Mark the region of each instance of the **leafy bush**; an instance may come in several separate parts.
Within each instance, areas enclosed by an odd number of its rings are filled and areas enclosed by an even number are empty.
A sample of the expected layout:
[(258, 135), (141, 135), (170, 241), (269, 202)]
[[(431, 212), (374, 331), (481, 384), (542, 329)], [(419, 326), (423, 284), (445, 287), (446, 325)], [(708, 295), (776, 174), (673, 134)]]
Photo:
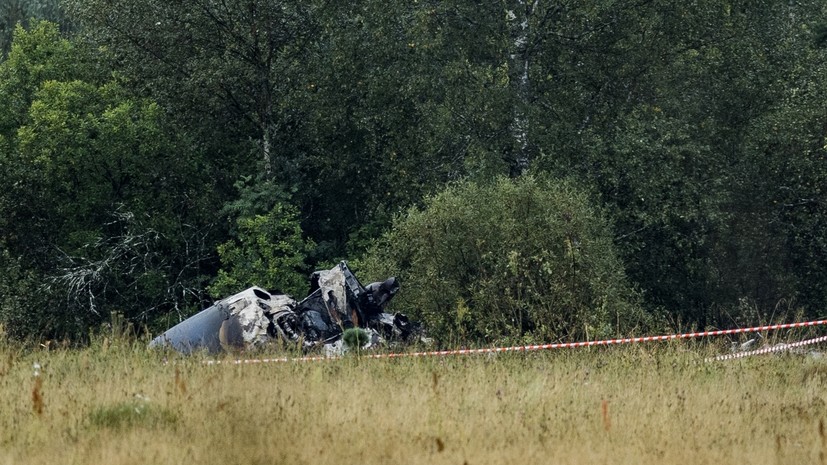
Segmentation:
[(627, 334), (646, 321), (638, 305), (638, 296), (629, 286), (613, 246), (609, 227), (602, 214), (590, 204), (587, 194), (569, 182), (527, 176), (517, 179), (500, 178), (489, 184), (467, 182), (452, 186), (425, 201), (424, 209), (413, 208), (397, 218), (392, 227), (361, 262), (365, 277), (377, 278), (395, 274), (402, 282), (402, 291), (395, 302), (396, 307), (423, 321), (432, 336), (443, 342), (458, 342), (487, 340), (534, 341), (602, 337), (618, 333)]

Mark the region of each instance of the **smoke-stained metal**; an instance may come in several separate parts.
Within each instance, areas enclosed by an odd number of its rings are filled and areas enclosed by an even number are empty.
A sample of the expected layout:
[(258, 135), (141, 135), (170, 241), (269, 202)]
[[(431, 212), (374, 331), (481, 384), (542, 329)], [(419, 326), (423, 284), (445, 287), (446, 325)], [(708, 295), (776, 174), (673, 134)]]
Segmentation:
[(219, 301), (210, 307), (171, 328), (151, 341), (150, 347), (170, 347), (185, 354), (200, 350), (216, 353), (224, 349), (240, 348), (249, 349), (266, 346), (278, 341), (301, 345), (305, 350), (324, 345), (326, 352), (345, 350), (346, 344), (342, 344), (342, 333), (351, 328), (360, 328), (368, 333), (366, 345), (375, 345), (385, 340), (407, 340), (416, 328), (405, 315), (384, 313), (384, 308), (401, 287), (395, 277), (363, 287), (344, 261), (331, 269), (314, 272), (310, 277), (311, 290), (308, 296), (298, 303), (292, 297), (285, 295), (272, 295), (259, 287), (253, 287)]

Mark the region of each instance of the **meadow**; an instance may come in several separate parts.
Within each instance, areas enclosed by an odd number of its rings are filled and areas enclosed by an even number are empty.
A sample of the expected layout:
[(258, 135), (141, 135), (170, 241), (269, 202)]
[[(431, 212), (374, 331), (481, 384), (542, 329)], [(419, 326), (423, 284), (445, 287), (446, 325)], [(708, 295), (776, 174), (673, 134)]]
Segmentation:
[(350, 357), (334, 361), (240, 365), (204, 365), (205, 356), (179, 357), (146, 350), (144, 344), (103, 340), (83, 349), (47, 350), (0, 344), (0, 464), (237, 464), (412, 463), (447, 464), (544, 463), (567, 464), (611, 463), (652, 464), (676, 463), (827, 464), (827, 358), (796, 354), (770, 355), (706, 364), (704, 357), (723, 349), (707, 343), (685, 342), (502, 355), (383, 360)]

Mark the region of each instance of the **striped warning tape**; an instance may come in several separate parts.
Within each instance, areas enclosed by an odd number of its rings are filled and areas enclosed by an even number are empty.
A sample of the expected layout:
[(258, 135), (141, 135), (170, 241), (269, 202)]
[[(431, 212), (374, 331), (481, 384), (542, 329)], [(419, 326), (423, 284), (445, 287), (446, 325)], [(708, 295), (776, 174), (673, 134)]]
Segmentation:
[[(749, 333), (827, 325), (827, 320), (814, 320), (816, 321), (766, 325), (753, 327), (662, 335), (574, 342), (541, 344), (518, 346), (434, 351), (364, 354), (363, 358), (382, 359), (412, 357), (426, 357), (499, 353), (522, 352), (567, 348), (572, 348), (614, 345), (647, 342), (664, 341)], [(308, 362), (337, 359), (341, 356), (326, 357), (322, 356), (310, 356), (312, 357), (253, 359), (240, 359), (227, 361), (215, 360), (204, 361), (207, 364), (248, 364), (298, 362)]]
[(705, 362), (730, 360), (745, 357), (789, 350), (826, 341), (827, 341), (827, 336), (824, 336), (793, 343), (785, 343), (750, 351), (739, 352), (730, 354), (721, 355), (714, 357), (706, 358)]

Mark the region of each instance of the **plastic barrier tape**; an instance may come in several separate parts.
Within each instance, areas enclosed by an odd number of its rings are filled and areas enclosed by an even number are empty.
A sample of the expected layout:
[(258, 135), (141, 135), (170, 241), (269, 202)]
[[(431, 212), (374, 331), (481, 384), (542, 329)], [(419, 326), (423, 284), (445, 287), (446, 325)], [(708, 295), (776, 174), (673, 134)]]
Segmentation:
[(712, 357), (705, 359), (705, 362), (730, 360), (750, 356), (783, 351), (827, 341), (827, 336), (823, 336), (821, 337), (815, 338), (793, 343), (784, 343), (773, 346), (755, 350), (740, 352)]
[[(753, 327), (663, 335), (575, 342), (541, 344), (520, 346), (432, 351), (390, 353), (386, 354), (363, 354), (362, 357), (376, 359), (415, 357), (425, 357), (498, 353), (521, 352), (567, 348), (589, 347), (648, 342), (676, 340), (749, 333), (827, 325), (827, 320), (816, 320), (814, 321), (767, 325)], [(205, 361), (206, 364), (248, 364), (269, 363), (308, 362), (338, 359), (342, 357), (311, 356), (311, 357), (255, 359), (242, 359), (229, 361), (213, 360)], [(822, 338), (816, 338), (820, 340), (801, 341), (810, 344), (821, 342)], [(747, 354), (747, 352), (729, 355)], [(790, 343), (787, 348), (793, 347)]]

